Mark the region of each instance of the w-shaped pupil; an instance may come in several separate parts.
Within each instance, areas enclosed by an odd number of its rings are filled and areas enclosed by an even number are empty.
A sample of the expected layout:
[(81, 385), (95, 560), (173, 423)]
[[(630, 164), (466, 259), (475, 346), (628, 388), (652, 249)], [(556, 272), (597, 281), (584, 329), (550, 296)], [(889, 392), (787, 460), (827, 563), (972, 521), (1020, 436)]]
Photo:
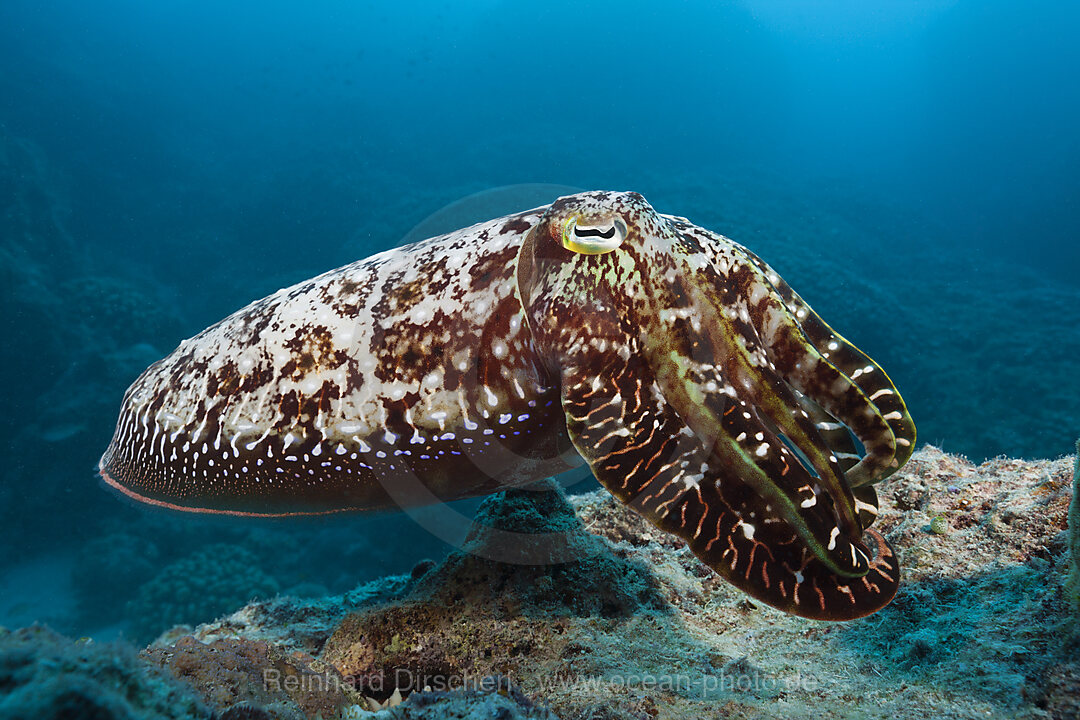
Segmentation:
[(613, 238), (616, 230), (615, 225), (613, 225), (605, 230), (597, 228), (586, 228), (576, 227), (574, 231), (578, 237), (598, 237), (608, 239)]

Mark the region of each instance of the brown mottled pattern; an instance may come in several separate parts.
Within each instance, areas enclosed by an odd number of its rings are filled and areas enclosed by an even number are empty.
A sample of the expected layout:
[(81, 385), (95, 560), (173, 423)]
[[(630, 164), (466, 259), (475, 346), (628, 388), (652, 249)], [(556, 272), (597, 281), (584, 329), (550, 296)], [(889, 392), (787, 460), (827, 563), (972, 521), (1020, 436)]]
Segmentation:
[(279, 292), (240, 311), (184, 343), (173, 354), (148, 369), (128, 390), (115, 436), (100, 465), (107, 478), (138, 498), (184, 509), (247, 514), (281, 514), (389, 507), (481, 494), (548, 475), (566, 442), (563, 417), (551, 379), (537, 364), (521, 327), (520, 304), (515, 297), (514, 262), (521, 234), (539, 218), (535, 212), (502, 219), (369, 258)]
[(896, 593), (899, 565), (884, 539), (868, 528), (878, 510), (871, 486), (906, 461), (916, 436), (902, 399), (881, 368), (828, 327), (765, 263), (739, 244), (676, 217), (657, 214), (637, 193), (594, 192), (562, 197), (548, 207), (495, 220), (368, 258), (262, 299), (208, 329), (147, 370), (128, 391), (112, 444), (100, 463), (106, 481), (141, 500), (182, 509), (243, 514), (285, 514), (401, 506), (487, 493), (561, 471), (571, 443), (606, 487), (665, 531), (681, 536), (704, 562), (749, 594), (788, 611), (814, 618), (847, 619), (876, 611)]

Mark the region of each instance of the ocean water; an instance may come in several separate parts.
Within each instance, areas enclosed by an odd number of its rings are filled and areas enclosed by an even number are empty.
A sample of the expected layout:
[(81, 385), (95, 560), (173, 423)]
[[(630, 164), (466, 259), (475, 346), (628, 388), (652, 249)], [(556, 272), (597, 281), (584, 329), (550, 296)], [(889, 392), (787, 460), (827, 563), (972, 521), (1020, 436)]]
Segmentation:
[[(572, 189), (637, 190), (662, 212), (680, 215), (747, 245), (771, 263), (828, 322), (881, 363), (904, 394), (924, 441), (978, 460), (1002, 455), (1049, 459), (1069, 453), (1080, 430), (1080, 123), (1080, 4), (1066, 0), (1023, 4), (1012, 0), (752, 0), (663, 2), (274, 2), (4, 0), (0, 7), (0, 285), (5, 410), (0, 417), (0, 624), (13, 627), (41, 620), (68, 634), (148, 640), (174, 623), (207, 620), (257, 594), (338, 592), (445, 552), (447, 543), (404, 514), (254, 523), (146, 511), (105, 490), (95, 467), (112, 434), (123, 391), (142, 369), (212, 322), (276, 289), (410, 240), (551, 201)], [(184, 574), (228, 574), (233, 583), (205, 603), (165, 612), (157, 601)]]

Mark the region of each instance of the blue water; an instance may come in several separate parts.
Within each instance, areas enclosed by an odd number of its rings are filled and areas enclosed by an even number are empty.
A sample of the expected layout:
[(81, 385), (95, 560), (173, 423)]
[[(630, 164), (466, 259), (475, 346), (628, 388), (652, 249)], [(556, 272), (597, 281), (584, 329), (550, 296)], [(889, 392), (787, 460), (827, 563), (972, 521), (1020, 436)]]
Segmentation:
[[(428, 216), (468, 195), (472, 221), (508, 211), (495, 188), (526, 183), (640, 191), (657, 207), (727, 234), (761, 253), (838, 329), (882, 363), (908, 399), (922, 439), (979, 460), (1001, 454), (1049, 458), (1067, 453), (1080, 427), (1080, 178), (1079, 3), (1002, 0), (748, 0), (737, 2), (354, 2), (58, 1), (5, 0), (0, 6), (0, 247), (5, 412), (0, 415), (0, 541), (7, 584), (61, 599), (52, 611), (8, 588), (0, 597), (0, 624), (45, 619), (72, 633), (124, 627), (129, 602), (163, 565), (184, 559), (213, 539), (250, 547), (282, 591), (306, 583), (334, 591), (441, 553), (444, 546), (406, 520), (390, 516), (321, 524), (229, 524), (147, 513), (120, 502), (97, 483), (93, 469), (110, 436), (123, 390), (141, 369), (217, 318), (275, 289), (396, 244)], [(305, 541), (344, 559), (316, 572), (301, 558), (279, 559)], [(393, 548), (371, 540), (389, 532), (403, 535)], [(63, 589), (73, 565), (91, 574)], [(113, 591), (103, 599), (93, 577)]]

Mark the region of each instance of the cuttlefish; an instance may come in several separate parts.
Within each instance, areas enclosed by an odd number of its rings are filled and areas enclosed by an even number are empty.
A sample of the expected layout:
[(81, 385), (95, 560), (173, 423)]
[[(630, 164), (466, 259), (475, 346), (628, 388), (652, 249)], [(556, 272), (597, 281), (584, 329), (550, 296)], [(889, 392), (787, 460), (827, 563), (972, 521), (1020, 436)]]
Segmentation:
[(258, 300), (188, 340), (143, 373), (126, 392), (112, 443), (99, 463), (105, 482), (139, 501), (181, 510), (262, 516), (384, 509), (488, 494), (550, 476), (570, 458), (583, 459), (603, 486), (661, 530), (681, 537), (702, 562), (749, 595), (782, 610), (811, 618), (845, 620), (873, 613), (888, 604), (898, 588), (899, 566), (893, 550), (871, 526), (879, 509), (873, 485), (896, 471), (912, 454), (916, 431), (901, 396), (881, 367), (829, 327), (766, 263), (744, 246), (677, 216), (658, 214), (638, 193), (588, 192), (559, 198), (551, 204), (374, 255)]

